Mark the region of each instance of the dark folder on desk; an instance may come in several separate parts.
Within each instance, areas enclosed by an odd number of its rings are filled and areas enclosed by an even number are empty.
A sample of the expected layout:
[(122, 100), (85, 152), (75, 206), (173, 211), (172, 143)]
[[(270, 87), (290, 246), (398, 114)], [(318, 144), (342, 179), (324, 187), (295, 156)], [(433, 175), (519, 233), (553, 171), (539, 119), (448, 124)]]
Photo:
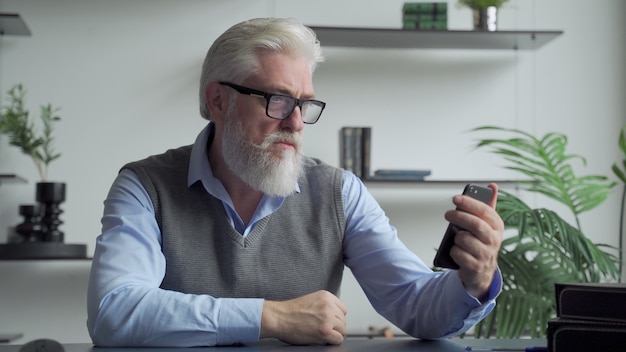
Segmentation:
[(548, 322), (548, 351), (557, 352), (589, 352), (593, 351), (604, 352), (622, 352), (626, 350), (626, 324), (613, 322), (591, 321), (557, 318)]
[(557, 283), (555, 285), (557, 316), (562, 318), (575, 319), (585, 319), (622, 322), (626, 323), (626, 284), (610, 283), (587, 283), (567, 284)]
[(614, 352), (626, 350), (626, 284), (605, 284), (595, 283), (569, 284), (557, 283), (555, 286), (557, 317), (548, 323), (548, 351), (557, 352), (586, 352), (591, 351)]

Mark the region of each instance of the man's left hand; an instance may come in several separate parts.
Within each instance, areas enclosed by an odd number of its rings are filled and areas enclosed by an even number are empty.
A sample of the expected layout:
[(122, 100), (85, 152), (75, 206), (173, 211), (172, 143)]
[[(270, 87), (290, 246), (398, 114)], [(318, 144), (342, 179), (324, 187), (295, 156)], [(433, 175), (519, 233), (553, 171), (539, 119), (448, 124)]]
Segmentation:
[(497, 268), (497, 260), (504, 232), (504, 223), (494, 208), (497, 200), (498, 188), (494, 182), (488, 185), (494, 192), (489, 205), (468, 196), (459, 195), (453, 196), (453, 203), (457, 206), (456, 210), (446, 211), (445, 219), (466, 230), (457, 232), (455, 239), (455, 244), (450, 251), (450, 255), (459, 266), (458, 274), (466, 290), (472, 295), (482, 301), (487, 295)]

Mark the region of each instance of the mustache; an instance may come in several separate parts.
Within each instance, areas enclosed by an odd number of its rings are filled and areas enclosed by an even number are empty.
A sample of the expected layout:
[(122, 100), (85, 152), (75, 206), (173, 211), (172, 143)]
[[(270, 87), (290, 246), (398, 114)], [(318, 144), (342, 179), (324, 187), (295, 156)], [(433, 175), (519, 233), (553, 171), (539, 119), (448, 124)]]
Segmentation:
[(298, 135), (291, 132), (280, 131), (271, 134), (266, 137), (261, 144), (256, 146), (262, 149), (266, 149), (273, 144), (278, 142), (287, 143), (291, 144), (295, 146), (296, 151), (300, 152), (302, 148), (302, 138)]

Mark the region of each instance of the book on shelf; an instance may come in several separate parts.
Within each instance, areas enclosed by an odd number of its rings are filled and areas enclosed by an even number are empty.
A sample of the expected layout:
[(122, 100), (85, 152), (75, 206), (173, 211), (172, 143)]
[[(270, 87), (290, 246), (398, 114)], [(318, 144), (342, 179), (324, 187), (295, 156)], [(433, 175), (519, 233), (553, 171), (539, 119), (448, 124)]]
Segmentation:
[(375, 171), (373, 175), (367, 178), (367, 180), (374, 181), (380, 180), (381, 181), (393, 180), (402, 181), (422, 181), (431, 174), (431, 170), (405, 169), (380, 169)]
[(412, 2), (410, 3), (404, 3), (402, 11), (402, 17), (403, 29), (432, 30), (447, 30), (447, 3), (443, 2)]
[(352, 172), (360, 178), (365, 178), (369, 175), (370, 169), (371, 137), (371, 127), (342, 127), (340, 131), (340, 167)]
[(435, 13), (447, 13), (447, 2), (406, 2), (403, 4), (402, 11), (404, 13), (424, 13), (428, 12)]
[(362, 127), (358, 127), (354, 129), (354, 139), (353, 143), (354, 157), (354, 164), (353, 171), (357, 177), (361, 178), (363, 177), (362, 170), (363, 159), (362, 156)]
[(443, 13), (444, 14), (430, 13), (404, 13), (402, 19), (406, 22), (418, 22), (427, 21), (434, 22), (432, 21), (439, 22), (447, 22), (447, 14)]
[(414, 177), (416, 176), (423, 177), (427, 176), (431, 174), (431, 170), (411, 169), (379, 169), (374, 172), (374, 176), (405, 176)]
[(423, 21), (419, 22), (409, 21), (404, 21), (402, 28), (406, 30), (447, 30), (447, 21)]
[(340, 167), (348, 171), (353, 171), (354, 169), (353, 162), (354, 164), (354, 158), (352, 154), (354, 150), (353, 144), (354, 138), (354, 128), (350, 127), (342, 127), (340, 131)]
[(372, 150), (372, 127), (361, 127), (361, 177), (366, 178), (370, 176), (370, 162)]

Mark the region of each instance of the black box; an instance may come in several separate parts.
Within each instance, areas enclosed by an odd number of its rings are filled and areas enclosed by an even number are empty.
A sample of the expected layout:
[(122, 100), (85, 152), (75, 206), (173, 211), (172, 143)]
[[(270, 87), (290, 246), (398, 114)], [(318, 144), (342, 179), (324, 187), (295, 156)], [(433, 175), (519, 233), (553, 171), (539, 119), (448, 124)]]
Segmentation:
[(621, 352), (626, 351), (626, 324), (622, 323), (597, 321), (556, 318), (548, 322), (548, 352)]
[[(565, 319), (579, 319), (609, 321), (626, 323), (626, 284), (612, 283), (578, 283), (574, 284), (556, 283), (555, 285), (557, 317)], [(623, 350), (626, 351), (626, 345)]]

